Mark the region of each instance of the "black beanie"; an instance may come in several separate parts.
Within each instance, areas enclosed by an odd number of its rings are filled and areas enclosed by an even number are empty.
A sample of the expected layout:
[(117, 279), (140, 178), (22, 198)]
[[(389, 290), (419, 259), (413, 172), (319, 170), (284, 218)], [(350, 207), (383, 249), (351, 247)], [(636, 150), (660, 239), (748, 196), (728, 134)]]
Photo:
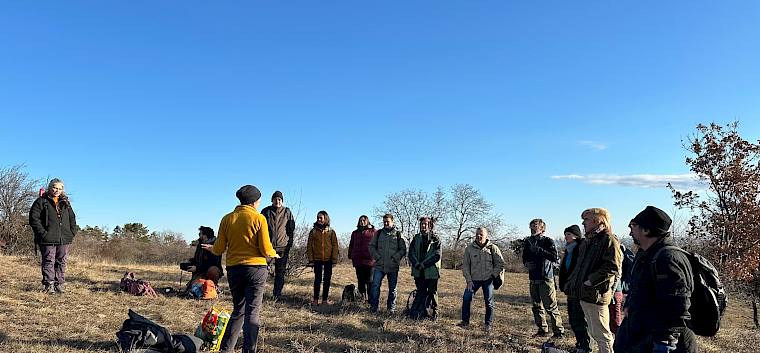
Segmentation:
[(666, 234), (669, 230), (673, 220), (662, 210), (653, 206), (647, 206), (644, 210), (639, 213), (631, 222), (651, 231), (655, 235), (659, 235)]
[(245, 185), (239, 189), (236, 193), (236, 197), (239, 199), (241, 204), (251, 204), (255, 202), (260, 199), (261, 193), (257, 187), (250, 185)]
[(582, 236), (582, 234), (579, 226), (577, 225), (571, 225), (564, 230), (564, 233), (572, 233), (577, 238), (581, 238)]
[(284, 198), (282, 192), (278, 190), (279, 191), (275, 191), (272, 196), (271, 199), (274, 200), (274, 198), (278, 197), (282, 200), (284, 201)]

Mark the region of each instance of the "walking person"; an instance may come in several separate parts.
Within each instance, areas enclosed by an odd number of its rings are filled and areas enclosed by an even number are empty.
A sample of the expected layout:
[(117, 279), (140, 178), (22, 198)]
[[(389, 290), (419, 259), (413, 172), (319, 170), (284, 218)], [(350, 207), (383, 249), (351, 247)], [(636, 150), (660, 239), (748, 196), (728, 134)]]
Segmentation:
[(492, 327), (494, 315), (494, 278), (501, 278), (504, 268), (504, 260), (499, 247), (488, 239), (488, 233), (487, 229), (483, 227), (478, 227), (476, 231), (475, 240), (465, 248), (462, 267), (463, 275), (466, 281), (466, 287), (463, 295), (461, 313), (461, 321), (457, 326), (464, 327), (469, 326), (471, 313), (471, 303), (474, 296), (478, 289), (482, 289), (486, 309), (484, 327), (485, 332), (489, 333)]
[(223, 217), (220, 223), (217, 239), (214, 244), (202, 244), (202, 248), (220, 256), (226, 252), (226, 267), (229, 285), (232, 296), (233, 310), (222, 340), (220, 350), (224, 353), (233, 352), (242, 327), (243, 335), (243, 353), (255, 353), (260, 325), (260, 312), (268, 273), (267, 268), (268, 258), (275, 258), (279, 256), (272, 247), (265, 217), (258, 212), (261, 193), (255, 186), (245, 185), (235, 193), (241, 203), (234, 210)]
[(591, 353), (590, 342), (587, 325), (579, 298), (572, 296), (564, 289), (570, 275), (574, 270), (578, 261), (579, 246), (583, 243), (584, 239), (581, 231), (579, 225), (573, 225), (564, 229), (565, 243), (565, 251), (560, 263), (559, 280), (559, 285), (563, 292), (568, 293), (567, 302), (568, 318), (571, 328), (574, 333), (576, 342), (573, 353)]
[(68, 252), (78, 229), (74, 212), (68, 197), (64, 191), (64, 184), (62, 180), (55, 178), (49, 182), (47, 190), (35, 200), (29, 212), (29, 223), (33, 231), (35, 246), (39, 246), (41, 254), (41, 265), (43, 292), (52, 294), (65, 292), (65, 276)]
[(545, 312), (548, 316), (554, 338), (561, 338), (564, 332), (557, 302), (554, 276), (555, 264), (559, 260), (557, 250), (553, 240), (544, 236), (546, 224), (542, 219), (534, 219), (529, 224), (531, 236), (525, 239), (522, 257), (524, 264), (528, 269), (530, 284), (530, 291), (534, 321), (539, 329), (533, 337), (544, 337), (549, 335), (548, 327)]
[(313, 294), (312, 305), (319, 305), (320, 289), (322, 285), (322, 300), (321, 304), (333, 304), (329, 299), (329, 293), (331, 282), (333, 264), (337, 264), (339, 252), (338, 240), (335, 232), (330, 226), (330, 217), (326, 211), (319, 211), (315, 222), (307, 240), (307, 255), (309, 263), (313, 263), (315, 276), (313, 286)]
[(416, 291), (416, 295), (408, 316), (414, 319), (423, 319), (428, 318), (432, 320), (437, 320), (437, 307), (438, 299), (437, 292), (440, 275), (441, 257), (441, 243), (440, 238), (433, 232), (434, 222), (431, 217), (422, 217), (419, 221), (419, 233), (415, 235), (410, 243), (408, 256), (409, 262), (412, 267), (411, 273), (415, 281)]
[(280, 258), (274, 259), (274, 273), (273, 300), (277, 301), (280, 297), (285, 283), (285, 277), (289, 257), (289, 253), (294, 241), (295, 221), (290, 209), (284, 206), (284, 197), (281, 191), (275, 191), (271, 198), (272, 205), (263, 208), (262, 213), (267, 221), (271, 241), (273, 246)]
[(569, 297), (578, 298), (588, 326), (589, 335), (595, 340), (601, 353), (611, 353), (614, 341), (614, 337), (609, 327), (610, 318), (608, 305), (610, 304), (616, 279), (621, 273), (622, 255), (620, 251), (620, 244), (611, 227), (611, 217), (608, 210), (601, 208), (591, 208), (583, 211), (581, 215), (586, 239), (578, 248), (578, 261), (565, 286), (565, 291)]
[(373, 267), (376, 262), (370, 253), (369, 249), (369, 245), (375, 234), (375, 229), (365, 214), (359, 217), (357, 224), (357, 229), (352, 232), (348, 250), (348, 258), (352, 260), (352, 263), (355, 269), (358, 286), (358, 290), (361, 295), (363, 300), (369, 301), (369, 295), (371, 288)]
[(374, 314), (378, 311), (380, 292), (380, 288), (383, 280), (387, 275), (388, 281), (388, 288), (387, 309), (389, 313), (395, 313), (397, 292), (396, 289), (401, 259), (406, 255), (406, 244), (400, 232), (394, 226), (394, 217), (390, 214), (383, 215), (383, 228), (377, 231), (370, 244), (369, 249), (372, 256), (375, 260), (375, 264), (373, 270), (373, 279), (370, 298), (370, 309)]

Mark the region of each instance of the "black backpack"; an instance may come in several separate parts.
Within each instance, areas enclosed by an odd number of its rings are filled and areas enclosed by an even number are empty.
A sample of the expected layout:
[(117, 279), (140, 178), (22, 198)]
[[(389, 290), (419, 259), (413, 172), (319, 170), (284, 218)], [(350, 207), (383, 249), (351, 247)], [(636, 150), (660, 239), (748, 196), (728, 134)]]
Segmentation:
[(655, 263), (659, 255), (666, 249), (670, 249), (679, 251), (686, 255), (692, 268), (694, 287), (690, 299), (691, 304), (689, 311), (691, 318), (687, 323), (688, 327), (696, 334), (701, 336), (712, 337), (719, 331), (721, 319), (727, 304), (727, 296), (721, 283), (717, 269), (706, 259), (702, 256), (694, 252), (689, 252), (675, 246), (665, 246), (657, 251), (654, 256), (652, 262), (652, 273), (655, 274)]
[(342, 295), (341, 303), (352, 303), (357, 302), (358, 298), (361, 298), (361, 294), (358, 291), (356, 285), (353, 284), (345, 285)]
[(181, 353), (194, 353), (199, 352), (202, 342), (199, 338), (188, 335), (172, 335), (169, 330), (144, 317), (129, 309), (128, 315), (129, 317), (123, 324), (121, 329), (116, 334), (118, 342), (122, 353), (140, 352)]

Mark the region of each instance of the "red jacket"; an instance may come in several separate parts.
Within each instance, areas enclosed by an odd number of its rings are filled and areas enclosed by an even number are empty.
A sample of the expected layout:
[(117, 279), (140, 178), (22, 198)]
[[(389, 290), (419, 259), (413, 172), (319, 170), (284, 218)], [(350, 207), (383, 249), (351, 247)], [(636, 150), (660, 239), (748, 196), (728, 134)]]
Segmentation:
[(362, 231), (358, 229), (352, 233), (348, 251), (348, 258), (352, 260), (354, 266), (374, 266), (375, 260), (371, 255), (369, 249), (369, 245), (376, 232), (375, 228), (369, 228)]

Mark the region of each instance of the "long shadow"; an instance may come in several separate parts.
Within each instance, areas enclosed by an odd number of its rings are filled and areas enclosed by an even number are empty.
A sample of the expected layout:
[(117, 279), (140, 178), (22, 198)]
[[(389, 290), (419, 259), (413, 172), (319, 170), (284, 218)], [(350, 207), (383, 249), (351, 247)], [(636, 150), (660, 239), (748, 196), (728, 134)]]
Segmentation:
[(496, 302), (509, 303), (513, 304), (518, 303), (531, 305), (532, 303), (530, 296), (526, 295), (522, 295), (504, 294), (498, 293), (494, 295)]
[(50, 339), (48, 340), (18, 340), (23, 345), (30, 345), (59, 346), (63, 346), (75, 349), (79, 349), (87, 351), (96, 350), (114, 350), (119, 348), (115, 340), (107, 341), (93, 341), (81, 339)]

